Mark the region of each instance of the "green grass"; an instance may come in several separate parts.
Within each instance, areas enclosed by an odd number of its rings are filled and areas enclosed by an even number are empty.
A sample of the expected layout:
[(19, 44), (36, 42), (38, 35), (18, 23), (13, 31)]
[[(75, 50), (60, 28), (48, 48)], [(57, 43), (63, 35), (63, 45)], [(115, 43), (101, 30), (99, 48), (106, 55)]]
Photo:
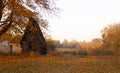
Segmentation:
[(103, 57), (99, 56), (100, 57), (95, 57), (91, 56), (93, 57), (80, 58), (68, 57), (52, 56), (42, 56), (38, 57), (34, 56), (24, 56), (26, 57), (20, 56), (0, 56), (0, 73), (120, 73), (120, 57), (116, 57), (110, 56)]

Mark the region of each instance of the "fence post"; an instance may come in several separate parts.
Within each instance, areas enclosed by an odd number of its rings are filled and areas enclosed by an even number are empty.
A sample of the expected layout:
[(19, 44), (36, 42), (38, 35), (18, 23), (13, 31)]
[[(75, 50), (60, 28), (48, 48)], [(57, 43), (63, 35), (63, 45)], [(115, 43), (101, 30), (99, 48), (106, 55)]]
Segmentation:
[(13, 45), (10, 45), (10, 54), (12, 54)]

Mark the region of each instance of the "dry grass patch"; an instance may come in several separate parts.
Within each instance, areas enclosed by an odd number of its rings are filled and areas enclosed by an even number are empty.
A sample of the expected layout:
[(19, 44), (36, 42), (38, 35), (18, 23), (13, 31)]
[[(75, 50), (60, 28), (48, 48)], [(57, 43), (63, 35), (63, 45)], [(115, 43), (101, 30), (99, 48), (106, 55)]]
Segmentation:
[(118, 56), (119, 57), (111, 56), (98, 56), (100, 57), (92, 56), (84, 58), (65, 57), (57, 56), (0, 56), (0, 73), (119, 73), (120, 71), (120, 57)]

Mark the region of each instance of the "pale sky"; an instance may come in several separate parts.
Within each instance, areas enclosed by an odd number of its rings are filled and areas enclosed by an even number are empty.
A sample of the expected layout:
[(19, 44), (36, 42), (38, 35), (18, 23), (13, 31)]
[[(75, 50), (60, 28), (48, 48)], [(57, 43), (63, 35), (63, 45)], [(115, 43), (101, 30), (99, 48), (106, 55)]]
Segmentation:
[(54, 39), (62, 41), (65, 39), (70, 40), (75, 39), (73, 40), (82, 41), (89, 41), (93, 39), (94, 38), (100, 38), (101, 36), (101, 30), (106, 26), (109, 24), (118, 23), (120, 22), (120, 0), (56, 0), (57, 7), (58, 6), (61, 10), (60, 14), (59, 15), (58, 13), (59, 17), (51, 18), (49, 25), (50, 25), (50, 34), (52, 37)]

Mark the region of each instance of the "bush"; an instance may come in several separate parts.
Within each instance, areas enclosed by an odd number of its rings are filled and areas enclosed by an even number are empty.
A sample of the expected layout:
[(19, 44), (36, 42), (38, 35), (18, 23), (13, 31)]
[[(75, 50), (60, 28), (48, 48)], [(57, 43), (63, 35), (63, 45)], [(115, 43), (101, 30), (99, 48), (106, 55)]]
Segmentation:
[(71, 56), (83, 56), (87, 55), (87, 54), (86, 50), (76, 49), (62, 49), (57, 51), (59, 55), (66, 56), (64, 55)]
[(85, 50), (80, 50), (79, 52), (78, 50), (78, 55), (88, 55), (87, 51)]
[(92, 49), (88, 50), (88, 55), (92, 55), (97, 56), (101, 55), (102, 56), (109, 55), (113, 55), (113, 51), (112, 51), (109, 49)]

